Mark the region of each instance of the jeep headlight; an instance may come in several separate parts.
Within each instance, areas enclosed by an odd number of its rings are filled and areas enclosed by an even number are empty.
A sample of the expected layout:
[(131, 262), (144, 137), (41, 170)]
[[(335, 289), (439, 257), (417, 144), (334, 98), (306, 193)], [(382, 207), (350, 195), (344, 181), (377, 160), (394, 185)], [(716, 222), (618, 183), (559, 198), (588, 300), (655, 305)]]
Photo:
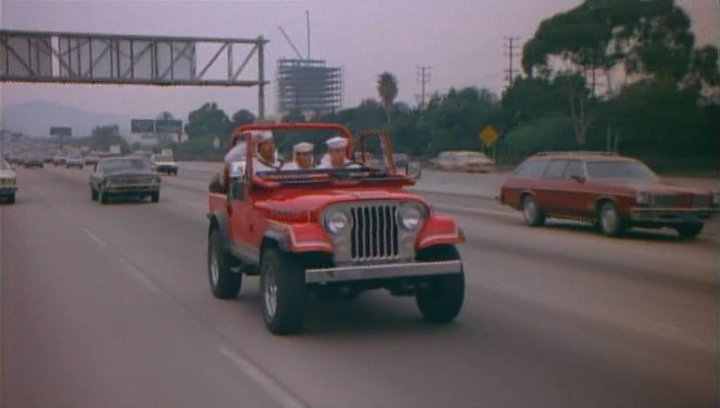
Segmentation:
[(336, 235), (343, 231), (350, 223), (350, 219), (344, 212), (336, 210), (328, 213), (324, 218), (324, 223), (327, 230), (332, 234)]
[(650, 195), (648, 192), (638, 191), (636, 194), (635, 200), (637, 204), (646, 205), (650, 203)]
[(398, 212), (398, 221), (402, 228), (408, 231), (412, 231), (418, 228), (421, 224), (424, 218), (422, 210), (416, 205), (410, 204), (406, 204), (401, 206)]

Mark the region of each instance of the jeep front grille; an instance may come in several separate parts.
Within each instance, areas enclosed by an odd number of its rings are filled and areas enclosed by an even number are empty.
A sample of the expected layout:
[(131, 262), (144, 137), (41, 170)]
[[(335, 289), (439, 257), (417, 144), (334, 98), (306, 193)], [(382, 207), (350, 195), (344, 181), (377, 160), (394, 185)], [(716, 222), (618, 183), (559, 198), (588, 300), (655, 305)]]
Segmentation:
[(355, 205), (350, 208), (350, 212), (352, 220), (351, 243), (351, 260), (360, 261), (390, 260), (399, 258), (398, 226), (397, 217), (398, 206), (395, 202), (386, 204), (375, 204)]

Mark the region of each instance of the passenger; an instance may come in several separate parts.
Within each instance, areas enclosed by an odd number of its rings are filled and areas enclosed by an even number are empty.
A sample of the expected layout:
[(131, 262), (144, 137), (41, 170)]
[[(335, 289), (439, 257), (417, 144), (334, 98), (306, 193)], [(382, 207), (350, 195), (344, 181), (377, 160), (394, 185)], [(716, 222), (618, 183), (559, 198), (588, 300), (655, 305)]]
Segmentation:
[(302, 142), (297, 144), (293, 146), (293, 157), (294, 161), (283, 167), (283, 170), (294, 170), (313, 169), (313, 153), (314, 145), (306, 142)]
[(321, 163), (317, 168), (327, 169), (350, 168), (354, 168), (358, 167), (357, 164), (350, 162), (347, 158), (347, 152), (348, 139), (341, 136), (336, 136), (326, 141), (328, 152)]
[(281, 169), (284, 163), (277, 158), (276, 148), (274, 142), (272, 132), (268, 131), (258, 132), (256, 136), (257, 148), (257, 153), (253, 163), (253, 168), (255, 173), (265, 171), (276, 171)]
[(231, 140), (231, 147), (226, 154), (224, 158), (224, 163), (223, 167), (217, 176), (215, 176), (211, 182), (210, 191), (220, 193), (224, 192), (228, 185), (228, 180), (233, 177), (239, 177), (244, 170), (246, 158), (246, 143), (243, 139), (235, 138)]

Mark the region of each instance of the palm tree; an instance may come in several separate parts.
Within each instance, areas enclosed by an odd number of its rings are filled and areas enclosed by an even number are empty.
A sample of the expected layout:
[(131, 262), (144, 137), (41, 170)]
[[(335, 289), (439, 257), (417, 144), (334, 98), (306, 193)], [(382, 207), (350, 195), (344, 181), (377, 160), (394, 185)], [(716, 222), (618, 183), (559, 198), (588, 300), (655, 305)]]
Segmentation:
[(378, 76), (378, 83), (377, 87), (381, 102), (385, 107), (388, 124), (390, 121), (390, 116), (394, 101), (397, 96), (398, 92), (397, 80), (394, 75), (386, 71)]

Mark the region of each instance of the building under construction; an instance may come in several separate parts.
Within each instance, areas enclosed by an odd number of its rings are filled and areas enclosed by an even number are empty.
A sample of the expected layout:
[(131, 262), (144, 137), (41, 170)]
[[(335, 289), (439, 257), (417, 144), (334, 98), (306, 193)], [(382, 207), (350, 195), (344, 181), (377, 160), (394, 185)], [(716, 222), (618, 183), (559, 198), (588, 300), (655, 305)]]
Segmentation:
[(292, 111), (309, 112), (318, 112), (322, 114), (332, 113), (340, 109), (342, 105), (343, 89), (343, 80), (342, 67), (327, 67), (324, 60), (294, 59), (280, 59), (277, 63), (277, 72), (278, 112), (282, 114)]

